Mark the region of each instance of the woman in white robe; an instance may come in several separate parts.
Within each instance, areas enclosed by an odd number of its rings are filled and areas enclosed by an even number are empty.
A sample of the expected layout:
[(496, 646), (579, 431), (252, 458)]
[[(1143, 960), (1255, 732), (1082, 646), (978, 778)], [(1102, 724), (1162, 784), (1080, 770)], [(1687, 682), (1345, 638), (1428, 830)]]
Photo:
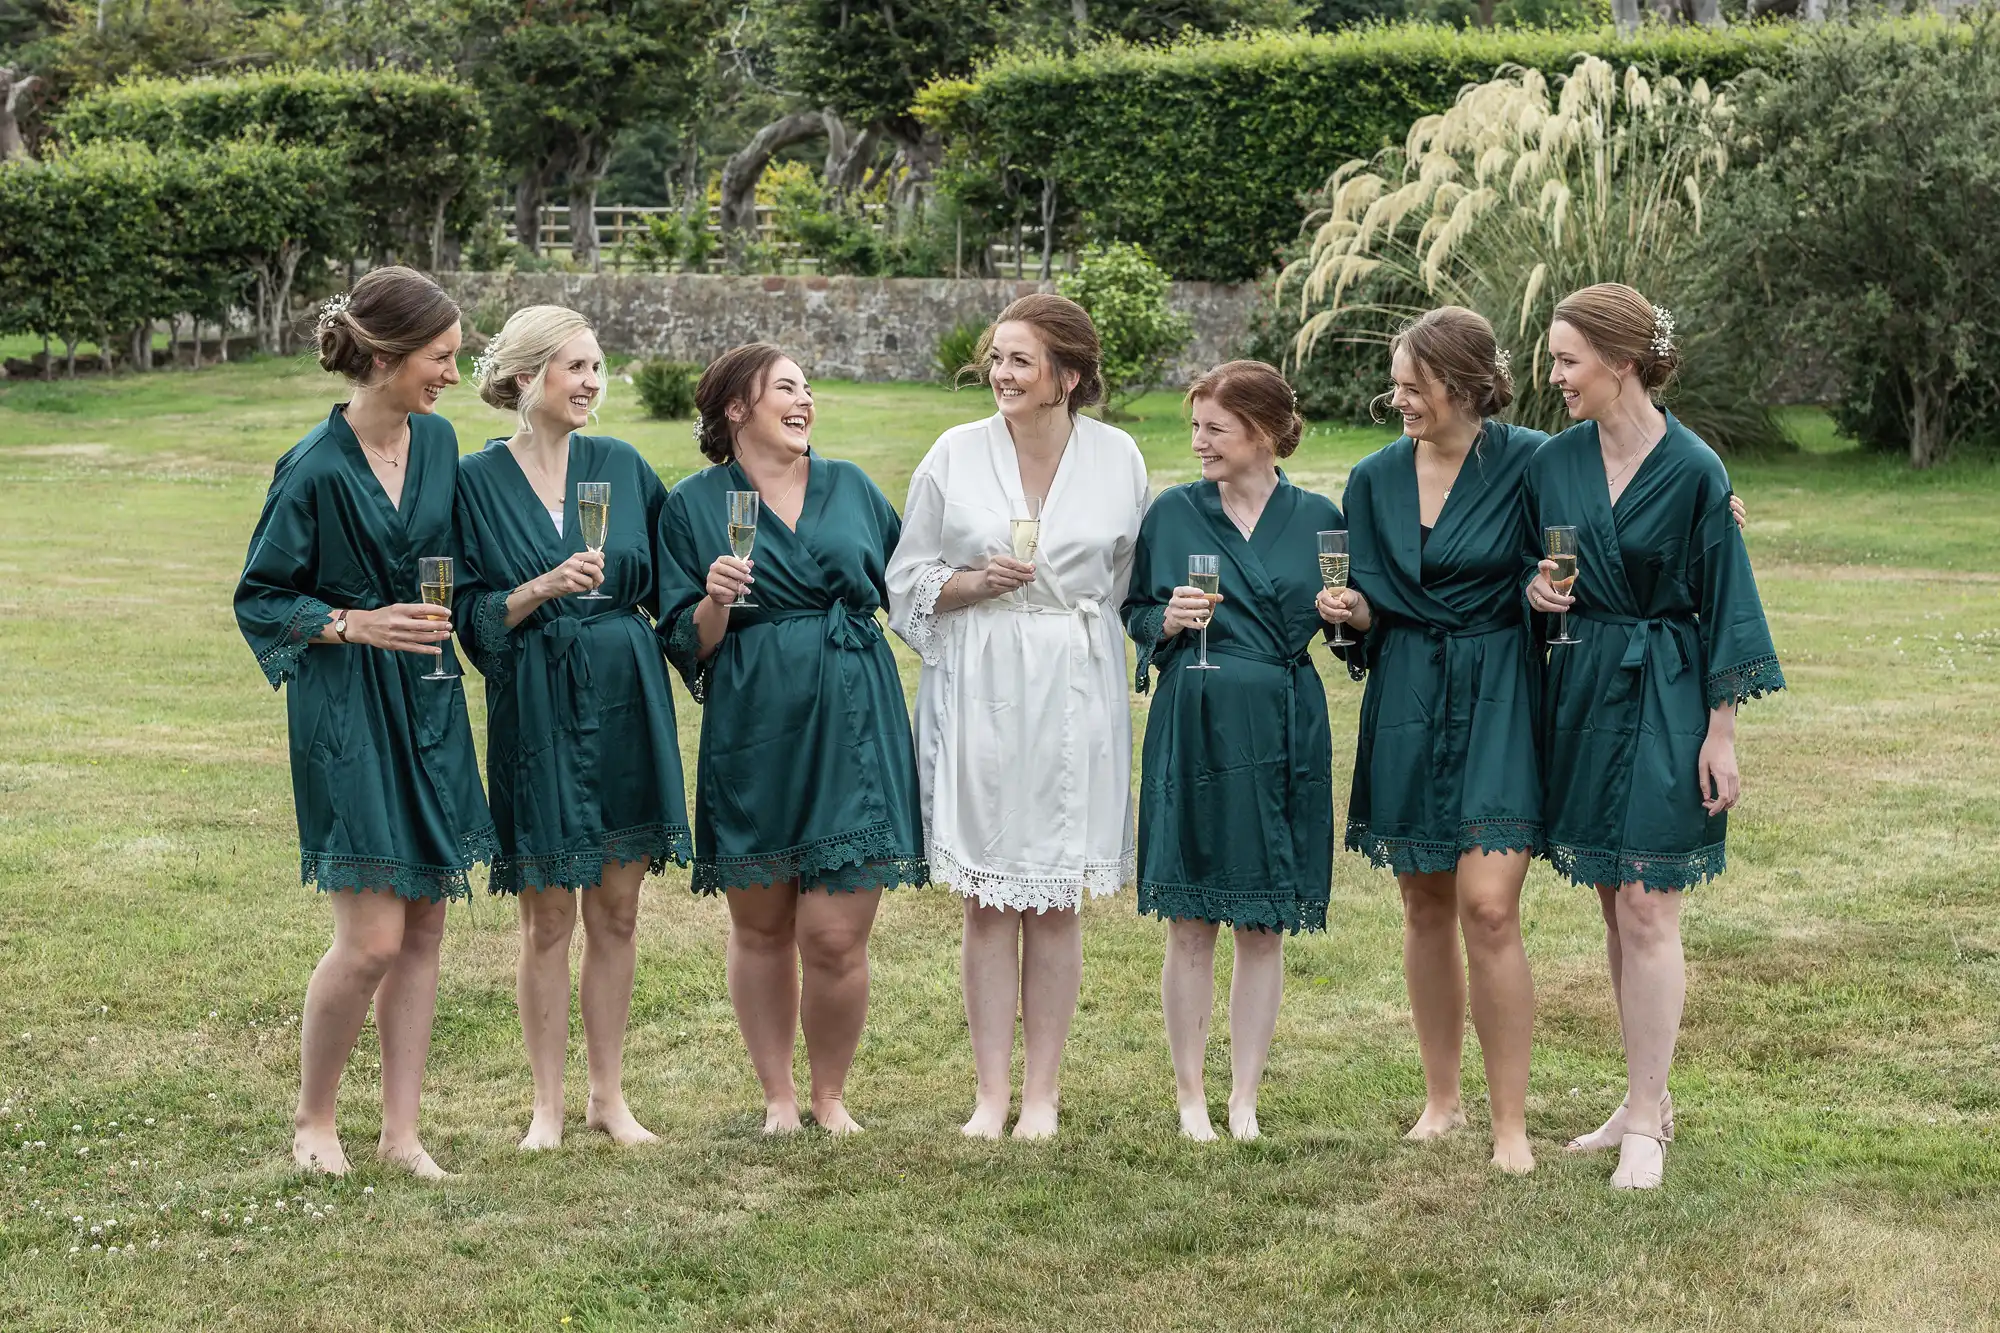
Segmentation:
[[(1032, 295), (1011, 303), (982, 339), (977, 361), (999, 408), (993, 417), (951, 429), (938, 440), (913, 475), (900, 543), (888, 570), (892, 626), (924, 660), (914, 719), (927, 848), (933, 875), (966, 899), (961, 973), (978, 1086), (968, 1136), (999, 1137), (1009, 1110), (1016, 1003), (1027, 1053), (1017, 1138), (1047, 1137), (1056, 1131), (1058, 1066), (1081, 986), (1080, 903), (1133, 882), (1135, 858), (1128, 675), (1118, 616), (1147, 499), (1145, 463), (1131, 436), (1077, 412), (1102, 398), (1099, 344), (1085, 312), (1060, 296)], [(1038, 547), (1027, 561), (1014, 559), (1009, 533), (1030, 495), (1042, 498)]]

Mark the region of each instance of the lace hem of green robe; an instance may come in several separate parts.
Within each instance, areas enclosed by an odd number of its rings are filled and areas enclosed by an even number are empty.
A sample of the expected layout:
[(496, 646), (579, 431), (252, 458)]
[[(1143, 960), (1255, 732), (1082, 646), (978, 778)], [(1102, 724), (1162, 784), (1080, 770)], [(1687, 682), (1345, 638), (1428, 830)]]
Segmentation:
[(1327, 901), (1280, 900), (1265, 896), (1240, 896), (1204, 887), (1141, 880), (1138, 889), (1138, 912), (1162, 919), (1213, 922), (1244, 930), (1257, 929), (1293, 934), (1326, 929)]
[(512, 631), (506, 623), (507, 605), (511, 592), (495, 589), (478, 598), (474, 612), (470, 647), (475, 666), (490, 683), (503, 684), (512, 678), (513, 666), (510, 639)]
[(699, 632), (695, 622), (693, 605), (674, 617), (665, 638), (664, 651), (667, 659), (681, 675), (694, 701), (704, 704), (715, 655), (703, 660), (699, 655)]
[(1150, 670), (1156, 663), (1163, 631), (1165, 606), (1153, 606), (1137, 613), (1128, 627), (1128, 633), (1137, 648), (1133, 689), (1140, 695), (1148, 695), (1150, 686)]
[(1454, 872), (1461, 856), (1470, 851), (1497, 853), (1525, 851), (1536, 857), (1543, 854), (1546, 844), (1543, 826), (1534, 821), (1486, 820), (1461, 822), (1457, 843), (1376, 836), (1365, 821), (1349, 821), (1344, 840), (1348, 850), (1363, 854), (1377, 867), (1390, 869), (1397, 875)]
[(408, 901), (446, 901), (471, 895), (466, 876), (473, 864), (493, 862), (498, 853), (498, 840), (491, 823), (460, 837), (462, 865), (454, 867), (428, 866), (390, 858), (369, 858), (305, 851), (301, 855), (301, 884), (315, 885), (321, 892), (387, 892)]
[(1719, 842), (1685, 853), (1663, 854), (1583, 848), (1552, 843), (1547, 854), (1554, 869), (1578, 886), (1619, 885), (1639, 881), (1646, 891), (1685, 891), (1720, 875), (1726, 867), (1725, 846)]
[(817, 888), (840, 892), (888, 889), (904, 885), (920, 886), (930, 882), (929, 866), (923, 858), (904, 855), (893, 826), (886, 822), (759, 856), (695, 859), (691, 885), (694, 892), (709, 896), (728, 890), (768, 886), (797, 880), (801, 891)]
[(258, 657), (259, 664), (274, 689), (278, 689), (295, 677), (301, 660), (311, 643), (333, 619), (332, 607), (317, 598), (305, 596), (300, 598), (288, 623), (283, 640)]
[(600, 886), (603, 864), (646, 863), (646, 875), (660, 874), (670, 862), (685, 867), (693, 857), (691, 834), (685, 824), (655, 823), (606, 834), (591, 850), (521, 858), (495, 857), (489, 887), (490, 893), (516, 895), (529, 888), (539, 892), (549, 889), (591, 889)]
[(1766, 656), (1728, 669), (1709, 673), (1705, 680), (1705, 694), (1708, 708), (1712, 709), (1726, 705), (1736, 705), (1786, 689), (1786, 684), (1776, 656)]

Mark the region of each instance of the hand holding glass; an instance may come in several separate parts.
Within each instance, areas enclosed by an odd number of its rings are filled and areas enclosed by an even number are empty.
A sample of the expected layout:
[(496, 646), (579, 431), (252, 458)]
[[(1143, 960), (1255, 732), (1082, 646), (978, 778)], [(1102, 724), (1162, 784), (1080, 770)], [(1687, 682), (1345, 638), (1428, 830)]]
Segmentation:
[[(1569, 596), (1578, 574), (1578, 553), (1577, 528), (1569, 525), (1550, 525), (1545, 528), (1545, 549), (1547, 558), (1555, 564), (1555, 570), (1548, 574), (1550, 586), (1558, 593)], [(1567, 628), (1567, 612), (1557, 612), (1557, 632), (1548, 642), (1553, 645), (1569, 645), (1581, 642), (1569, 635)]]
[[(450, 557), (420, 557), (419, 562), (420, 597), (423, 603), (444, 609), (445, 614), (434, 618), (448, 620), (453, 586), (453, 563)], [(458, 672), (445, 670), (449, 649), (448, 640), (440, 644), (440, 654), (431, 671), (419, 678), (427, 680), (443, 680), (458, 679)]]
[(1203, 616), (1199, 626), (1198, 659), (1187, 668), (1193, 670), (1218, 669), (1207, 660), (1207, 632), (1214, 605), (1221, 600), (1219, 592), (1219, 556), (1211, 554), (1205, 555), (1189, 555), (1189, 584), (1207, 597), (1210, 603), (1210, 613)]
[[(759, 491), (728, 491), (728, 538), (731, 556), (740, 560), (749, 561), (754, 545), (762, 501)], [(747, 590), (733, 602), (730, 609), (758, 606)]]
[[(1343, 591), (1348, 587), (1349, 570), (1348, 532), (1343, 530), (1318, 531), (1319, 565), (1324, 590)], [(1329, 642), (1336, 646), (1350, 646), (1355, 642), (1345, 634), (1345, 623), (1335, 625), (1335, 634)]]
[[(1015, 516), (1010, 520), (1010, 545), (1013, 558), (1025, 564), (1033, 564), (1038, 549), (1043, 497), (1029, 495), (1018, 500)], [(1016, 602), (1026, 603), (1027, 597), (1025, 587), (1016, 588), (1013, 595)]]
[[(608, 529), (608, 513), (610, 498), (610, 486), (608, 482), (578, 482), (576, 489), (576, 498), (580, 537), (588, 550), (601, 554), (605, 546)], [(608, 596), (596, 589), (578, 594), (578, 600), (609, 600)]]

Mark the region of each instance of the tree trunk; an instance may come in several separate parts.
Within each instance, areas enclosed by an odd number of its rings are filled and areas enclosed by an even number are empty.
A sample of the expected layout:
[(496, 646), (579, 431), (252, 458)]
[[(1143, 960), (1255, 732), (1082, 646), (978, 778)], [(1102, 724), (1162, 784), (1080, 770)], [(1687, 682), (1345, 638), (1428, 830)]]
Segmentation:
[(66, 378), (73, 380), (76, 375), (76, 350), (78, 339), (70, 335), (64, 335), (66, 350), (65, 362), (66, 366)]
[(869, 125), (856, 134), (831, 111), (823, 111), (828, 141), (828, 149), (824, 174), (826, 187), (843, 198), (857, 188), (874, 159), (882, 136), (879, 127)]
[(1719, 6), (1719, 0), (1691, 0), (1693, 22), (1698, 25), (1708, 27), (1718, 27), (1724, 25)]
[(1808, 22), (1824, 22), (1828, 16), (1829, 5), (1827, 0), (1804, 0), (1804, 16)]
[(145, 373), (152, 371), (152, 324), (149, 320), (140, 322), (133, 330), (130, 339), (130, 360), (135, 372)]
[(288, 241), (281, 247), (278, 258), (279, 275), (272, 309), (269, 350), (282, 355), (284, 329), (289, 324), (288, 316), (291, 294), (301, 250), (295, 243)]
[(1089, 30), (1090, 20), (1088, 0), (1071, 0), (1071, 14), (1075, 29), (1076, 40), (1081, 43), (1087, 39)]
[(1629, 35), (1636, 32), (1640, 25), (1640, 12), (1638, 0), (1612, 0), (1612, 14), (1617, 32), (1622, 35)]
[(540, 255), (539, 244), (546, 190), (545, 167), (539, 166), (525, 171), (515, 187), (515, 240), (530, 255)]
[(597, 191), (609, 161), (612, 144), (608, 137), (586, 137), (581, 142), (569, 165), (569, 212), (571, 261), (578, 265), (587, 265), (593, 272), (601, 270), (602, 259), (601, 240), (595, 216)]
[(1051, 280), (1058, 205), (1057, 180), (1055, 176), (1051, 175), (1044, 178), (1040, 210), (1042, 229), (1042, 255), (1039, 277), (1044, 281)]
[(783, 148), (827, 133), (824, 115), (816, 111), (794, 112), (761, 127), (747, 144), (726, 161), (721, 175), (721, 226), (725, 247), (731, 259), (739, 258), (748, 239), (756, 232), (755, 186), (772, 157)]
[(108, 376), (116, 376), (115, 362), (108, 325), (100, 325), (98, 332), (98, 341), (99, 349), (98, 360), (100, 370)]
[(1925, 470), (1944, 459), (1947, 444), (1946, 431), (1949, 394), (1933, 391), (1919, 379), (1913, 376), (1909, 411), (1910, 431), (1909, 461), (1912, 469)]
[(1478, 26), (1485, 28), (1493, 28), (1495, 16), (1494, 14), (1495, 0), (1478, 0), (1477, 11)]
[(455, 188), (439, 196), (434, 206), (430, 231), (430, 268), (432, 272), (440, 271), (444, 248), (445, 218), (447, 209), (456, 192)]
[(41, 86), (39, 78), (32, 76), (17, 76), (13, 67), (0, 67), (0, 162), (28, 157), (25, 140), (19, 129), (19, 118), (29, 97)]

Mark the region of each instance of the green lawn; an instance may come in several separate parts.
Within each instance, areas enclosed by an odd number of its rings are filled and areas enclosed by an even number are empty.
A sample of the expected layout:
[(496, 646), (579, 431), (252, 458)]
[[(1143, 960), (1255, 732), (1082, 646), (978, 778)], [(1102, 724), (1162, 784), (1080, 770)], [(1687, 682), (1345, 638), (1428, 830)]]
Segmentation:
[[(1818, 417), (1797, 417), (1804, 450), (1733, 468), (1790, 691), (1749, 706), (1738, 744), (1748, 784), (1725, 880), (1696, 894), (1687, 917), (1690, 997), (1675, 1084), (1680, 1123), (1663, 1192), (1614, 1196), (1606, 1160), (1565, 1161), (1559, 1146), (1616, 1104), (1622, 1076), (1592, 900), (1536, 870), (1524, 912), (1541, 1005), (1529, 1118), (1543, 1169), (1520, 1180), (1487, 1169), (1476, 1043), (1467, 1042), (1476, 1129), (1438, 1147), (1399, 1142), (1422, 1097), (1403, 995), (1394, 881), (1349, 854), (1338, 861), (1329, 932), (1288, 944), (1288, 993), (1264, 1095), (1262, 1143), (1194, 1146), (1179, 1140), (1157, 996), (1162, 930), (1121, 895), (1087, 910), (1085, 991), (1066, 1066), (1063, 1135), (1048, 1146), (964, 1142), (972, 1076), (957, 987), (957, 900), (938, 890), (891, 894), (875, 936), (875, 1004), (849, 1093), (867, 1136), (768, 1142), (722, 983), (724, 912), (669, 873), (646, 901), (629, 1065), (633, 1106), (666, 1142), (623, 1154), (573, 1124), (562, 1153), (518, 1155), (531, 1093), (511, 996), (515, 923), (490, 899), (454, 911), (424, 1120), (428, 1146), (460, 1179), (430, 1188), (370, 1164), (340, 1183), (299, 1178), (287, 1159), (302, 984), (329, 936), (326, 907), (298, 884), (282, 700), (263, 684), (229, 614), (230, 591), (275, 458), (323, 412), (336, 386), (300, 361), (0, 389), (0, 1208), (0, 1328), (623, 1328), (1971, 1329), (2000, 1321), (2000, 927), (1994, 917), (2000, 795), (2000, 463), (1968, 458), (1924, 475), (1838, 447)], [(831, 382), (820, 386), (820, 447), (866, 465), (894, 500), (939, 429), (988, 410), (981, 394)], [(641, 422), (629, 390), (616, 385), (603, 428), (632, 438), (670, 478), (699, 462), (685, 425)], [(1294, 479), (1329, 491), (1387, 432), (1318, 428), (1292, 463)], [(1174, 400), (1159, 395), (1135, 427), (1160, 485), (1192, 475)], [(350, 1069), (342, 1125), (360, 1161), (376, 1130), (372, 1033)], [(1324, 670), (1344, 772), (1359, 689)], [(461, 388), (446, 406), (468, 444), (504, 425)], [(1216, 1043), (1210, 1090), (1226, 1092), (1226, 1045)], [(583, 1093), (579, 1034), (571, 1065), (573, 1108)], [(684, 741), (698, 711), (680, 696)]]

